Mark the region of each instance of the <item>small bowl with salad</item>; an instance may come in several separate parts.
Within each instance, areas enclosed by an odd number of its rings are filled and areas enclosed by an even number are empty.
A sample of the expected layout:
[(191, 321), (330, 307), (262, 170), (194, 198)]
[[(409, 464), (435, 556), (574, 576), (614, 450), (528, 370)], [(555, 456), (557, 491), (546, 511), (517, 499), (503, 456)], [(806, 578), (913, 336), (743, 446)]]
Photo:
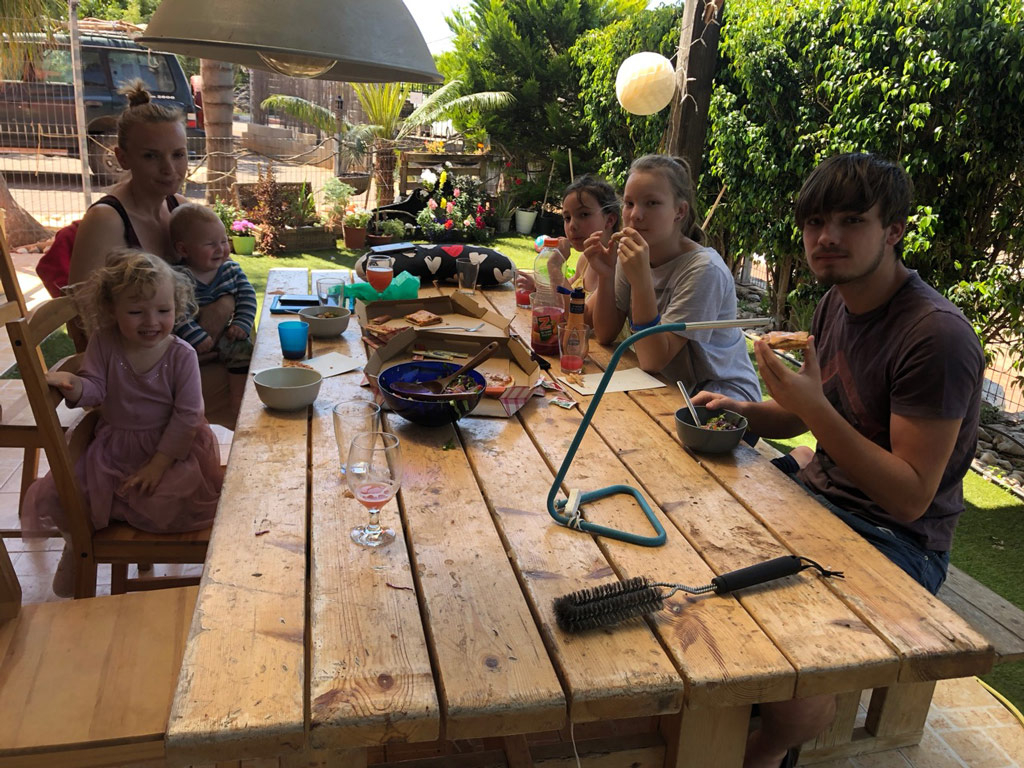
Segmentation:
[(677, 435), (684, 446), (696, 452), (711, 453), (724, 453), (733, 450), (740, 442), (748, 425), (746, 418), (732, 411), (723, 409), (709, 410), (702, 406), (694, 406), (702, 426), (695, 425), (689, 409), (684, 407), (676, 411), (675, 418)]
[(333, 338), (341, 335), (348, 328), (351, 312), (347, 308), (330, 305), (316, 306), (302, 308), (299, 312), (300, 320), (308, 324), (310, 335), (316, 338)]

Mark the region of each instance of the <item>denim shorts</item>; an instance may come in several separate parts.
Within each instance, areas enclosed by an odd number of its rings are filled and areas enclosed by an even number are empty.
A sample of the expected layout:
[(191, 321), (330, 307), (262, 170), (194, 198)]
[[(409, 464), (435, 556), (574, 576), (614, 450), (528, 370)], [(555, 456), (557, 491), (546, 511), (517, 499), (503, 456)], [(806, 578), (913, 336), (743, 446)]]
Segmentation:
[(771, 461), (820, 503), (828, 509), (931, 593), (936, 594), (945, 580), (949, 564), (949, 552), (926, 550), (907, 533), (880, 526), (863, 517), (838, 506), (822, 495), (812, 491), (796, 477), (797, 462), (788, 455)]

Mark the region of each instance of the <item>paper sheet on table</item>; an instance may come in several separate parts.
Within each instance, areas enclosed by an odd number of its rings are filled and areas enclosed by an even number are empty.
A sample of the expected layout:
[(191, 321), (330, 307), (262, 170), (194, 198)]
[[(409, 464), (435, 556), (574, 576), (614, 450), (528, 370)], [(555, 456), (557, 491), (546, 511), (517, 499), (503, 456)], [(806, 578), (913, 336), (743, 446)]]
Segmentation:
[[(285, 361), (282, 366), (297, 365), (313, 369), (320, 373), (323, 378), (334, 376), (354, 370), (360, 367), (359, 362), (352, 358), (337, 352), (332, 352), (313, 358), (300, 361)], [(259, 371), (250, 371), (253, 376)]]
[(358, 361), (350, 357), (337, 352), (330, 352), (304, 361), (305, 364), (321, 373), (324, 378), (348, 372), (359, 367)]
[[(667, 386), (663, 382), (638, 368), (622, 370), (615, 370), (604, 392), (622, 392), (657, 388)], [(583, 385), (574, 384), (563, 377), (558, 377), (559, 381), (565, 384), (581, 395), (588, 396), (595, 394), (604, 372), (583, 375), (582, 379)]]

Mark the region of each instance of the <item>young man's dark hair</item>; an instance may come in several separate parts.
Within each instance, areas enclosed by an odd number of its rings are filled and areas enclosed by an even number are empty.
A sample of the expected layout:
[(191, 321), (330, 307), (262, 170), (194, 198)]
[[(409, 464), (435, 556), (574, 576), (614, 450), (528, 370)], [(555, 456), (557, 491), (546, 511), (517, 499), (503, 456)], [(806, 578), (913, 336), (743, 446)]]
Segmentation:
[[(795, 209), (796, 224), (802, 229), (808, 218), (821, 213), (840, 211), (865, 212), (878, 203), (881, 222), (885, 227), (897, 221), (905, 222), (910, 213), (913, 188), (910, 179), (900, 166), (875, 155), (856, 153), (848, 153), (831, 157), (820, 164), (809, 176), (799, 192)], [(903, 244), (902, 238), (895, 246), (896, 258), (902, 258)]]

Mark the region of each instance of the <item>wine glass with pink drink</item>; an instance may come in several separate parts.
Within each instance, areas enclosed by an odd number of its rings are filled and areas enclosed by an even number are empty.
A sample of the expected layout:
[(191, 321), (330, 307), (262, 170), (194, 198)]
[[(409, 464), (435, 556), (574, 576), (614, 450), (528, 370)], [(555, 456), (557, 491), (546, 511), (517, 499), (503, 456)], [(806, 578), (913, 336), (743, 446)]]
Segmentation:
[(363, 432), (353, 438), (348, 454), (346, 480), (356, 499), (368, 509), (370, 519), (366, 524), (352, 528), (351, 537), (359, 545), (373, 548), (387, 545), (395, 540), (394, 529), (380, 527), (379, 514), (384, 505), (394, 497), (401, 484), (403, 466), (398, 437), (389, 433), (379, 432)]
[(370, 256), (367, 261), (366, 266), (366, 276), (367, 280), (378, 293), (382, 293), (391, 283), (393, 279), (393, 258), (385, 256)]

